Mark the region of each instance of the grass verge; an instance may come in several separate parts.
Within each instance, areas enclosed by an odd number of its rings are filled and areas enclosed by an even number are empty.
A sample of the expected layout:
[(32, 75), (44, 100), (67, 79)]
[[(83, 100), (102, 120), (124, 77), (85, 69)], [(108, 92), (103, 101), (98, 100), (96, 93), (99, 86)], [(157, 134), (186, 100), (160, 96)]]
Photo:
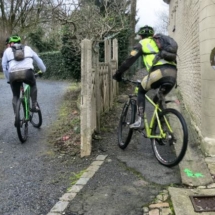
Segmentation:
[(0, 79), (4, 79), (4, 75), (1, 71), (0, 74)]
[(48, 138), (49, 142), (55, 146), (56, 151), (58, 151), (61, 153), (65, 154), (69, 154), (73, 156), (80, 154), (80, 111), (78, 107), (79, 101), (78, 102), (81, 89), (79, 84), (75, 83), (73, 83), (67, 90), (63, 98), (63, 102), (62, 103), (59, 111), (58, 118), (54, 124), (53, 123), (52, 127), (49, 132)]

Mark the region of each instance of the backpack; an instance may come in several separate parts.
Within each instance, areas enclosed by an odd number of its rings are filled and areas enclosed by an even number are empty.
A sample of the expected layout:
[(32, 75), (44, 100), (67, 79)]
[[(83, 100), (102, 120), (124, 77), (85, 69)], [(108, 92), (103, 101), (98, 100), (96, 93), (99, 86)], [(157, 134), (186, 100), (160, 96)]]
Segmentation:
[(159, 53), (156, 53), (156, 56), (153, 62), (153, 64), (155, 64), (161, 59), (163, 59), (167, 61), (172, 61), (176, 62), (176, 61), (178, 46), (177, 42), (172, 38), (169, 36), (161, 34), (157, 34), (153, 36), (153, 38), (159, 49)]
[(14, 59), (11, 60), (21, 61), (24, 60), (25, 56), (24, 49), (25, 46), (21, 44), (17, 43), (16, 43), (14, 44), (12, 45), (14, 46), (11, 46), (14, 56)]

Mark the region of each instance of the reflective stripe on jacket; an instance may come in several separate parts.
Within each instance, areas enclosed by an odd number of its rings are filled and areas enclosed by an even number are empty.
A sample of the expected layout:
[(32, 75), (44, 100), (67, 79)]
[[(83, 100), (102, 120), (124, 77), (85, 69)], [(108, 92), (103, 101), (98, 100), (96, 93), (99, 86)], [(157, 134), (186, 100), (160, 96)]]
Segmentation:
[[(147, 71), (149, 71), (153, 63), (152, 63), (154, 59), (156, 54), (150, 54), (151, 53), (158, 53), (159, 51), (159, 50), (155, 42), (152, 38), (153, 37), (147, 37), (149, 38), (142, 39), (139, 43), (141, 44), (143, 53), (143, 61), (146, 67)], [(155, 66), (167, 64), (174, 65), (176, 66), (176, 63), (174, 62), (170, 62), (163, 59), (161, 59), (154, 65), (152, 66)], [(148, 52), (149, 54), (147, 54)]]

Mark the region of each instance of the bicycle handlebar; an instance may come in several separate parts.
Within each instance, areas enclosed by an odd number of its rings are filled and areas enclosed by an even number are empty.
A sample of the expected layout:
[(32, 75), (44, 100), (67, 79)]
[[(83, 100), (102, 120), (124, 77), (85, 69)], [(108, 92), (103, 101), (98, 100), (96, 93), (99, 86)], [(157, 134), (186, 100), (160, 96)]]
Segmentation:
[(34, 74), (35, 78), (39, 77), (37, 76), (42, 76), (43, 72), (40, 70)]

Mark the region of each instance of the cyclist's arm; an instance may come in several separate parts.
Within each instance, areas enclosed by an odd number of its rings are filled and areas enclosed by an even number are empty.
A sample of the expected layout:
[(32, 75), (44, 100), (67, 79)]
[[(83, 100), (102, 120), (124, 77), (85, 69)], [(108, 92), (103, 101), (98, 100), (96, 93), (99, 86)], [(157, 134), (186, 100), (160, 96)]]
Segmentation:
[(9, 67), (7, 58), (6, 51), (5, 51), (2, 58), (2, 67), (4, 75), (7, 80), (8, 83), (9, 81), (9, 74), (8, 67)]
[(133, 50), (131, 51), (129, 56), (122, 64), (119, 68), (116, 73), (118, 73), (122, 74), (131, 67), (138, 58), (142, 55), (143, 55), (142, 48), (141, 44), (139, 42), (138, 44), (134, 46)]
[(42, 72), (45, 72), (46, 71), (46, 67), (43, 62), (41, 58), (32, 50), (33, 56), (32, 56), (34, 61), (38, 64), (37, 65)]

